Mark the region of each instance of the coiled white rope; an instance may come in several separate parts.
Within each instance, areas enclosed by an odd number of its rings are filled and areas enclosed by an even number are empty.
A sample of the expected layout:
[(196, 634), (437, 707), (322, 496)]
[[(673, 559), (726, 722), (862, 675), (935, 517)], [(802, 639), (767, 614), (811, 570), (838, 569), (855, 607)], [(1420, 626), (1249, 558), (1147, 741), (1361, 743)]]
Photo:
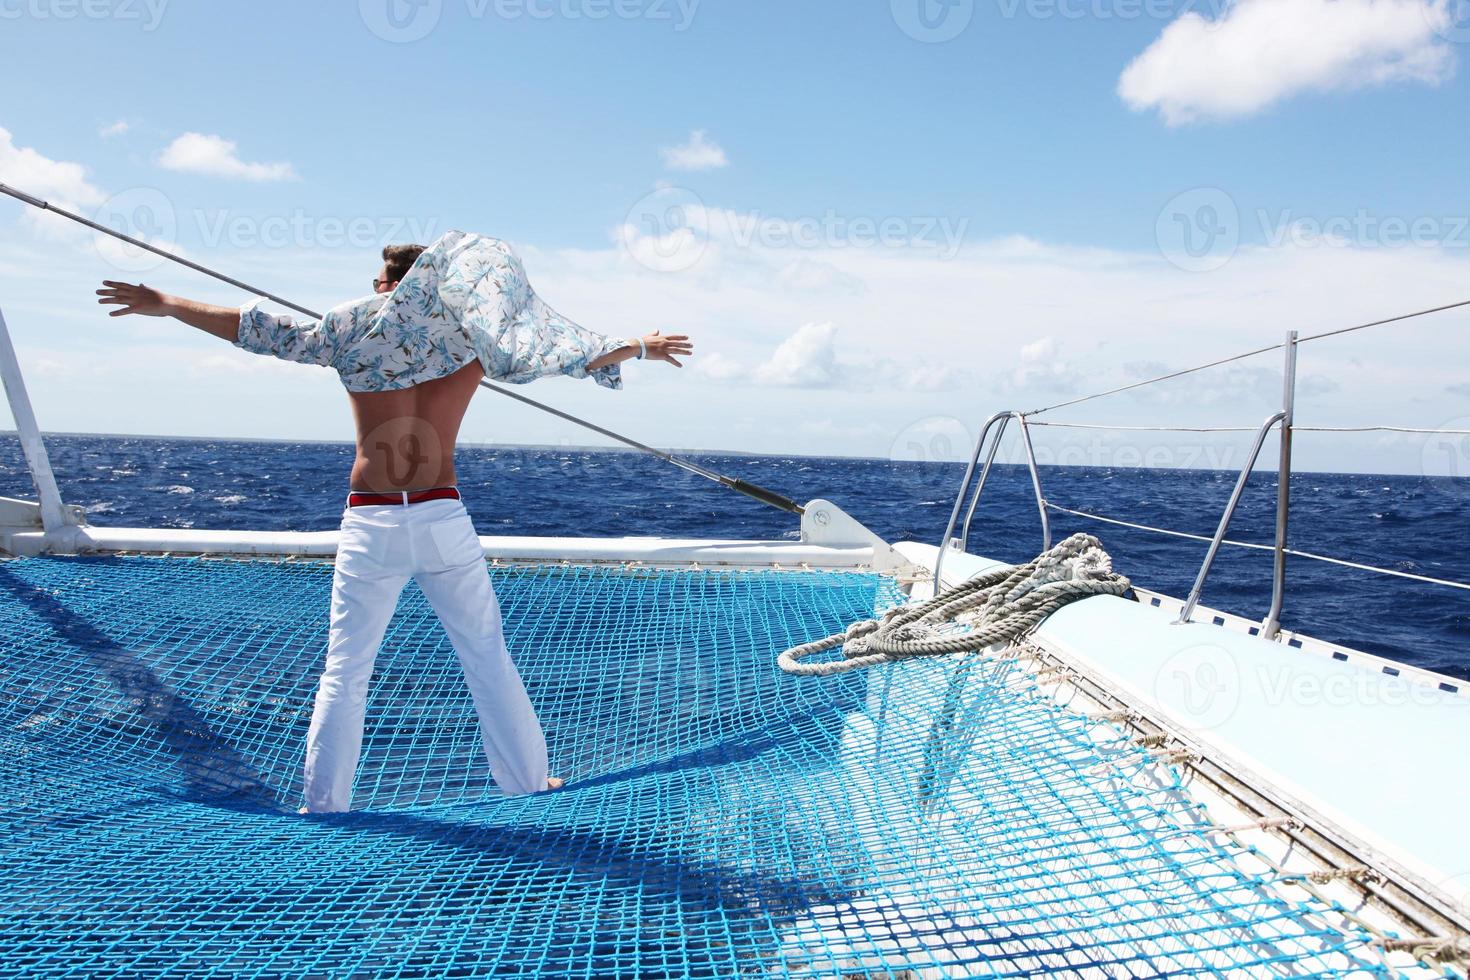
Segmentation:
[[(782, 670), (799, 676), (826, 676), (908, 658), (978, 650), (1025, 635), (1055, 610), (1078, 599), (1101, 594), (1123, 596), (1132, 589), (1128, 579), (1112, 571), (1111, 559), (1094, 536), (1078, 532), (1026, 564), (984, 573), (943, 591), (919, 605), (894, 608), (879, 618), (853, 623), (846, 631), (788, 649), (777, 660)], [(810, 663), (804, 658), (841, 645), (844, 659)], [(970, 627), (965, 631), (954, 630), (956, 624)]]

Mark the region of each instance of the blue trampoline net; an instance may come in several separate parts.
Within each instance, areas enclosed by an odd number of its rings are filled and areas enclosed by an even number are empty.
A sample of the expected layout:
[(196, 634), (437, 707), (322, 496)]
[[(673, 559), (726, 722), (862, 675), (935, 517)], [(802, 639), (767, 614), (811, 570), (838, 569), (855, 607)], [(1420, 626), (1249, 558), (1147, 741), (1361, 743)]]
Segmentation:
[(1322, 899), (1278, 881), (1245, 847), (1216, 832), (1171, 771), (1114, 728), (1063, 706), (1015, 661), (955, 656), (810, 681), (784, 676), (776, 653), (903, 601), (893, 581), (870, 573), (493, 568), (512, 650), (543, 721), (564, 792), (502, 798), (491, 783), (458, 662), (421, 594), (409, 585), (376, 665), (353, 813), (297, 816), (305, 734), (324, 652), (331, 566), (317, 563), (133, 558), (0, 561), (0, 784), (5, 872), (0, 887), (0, 973), (6, 976), (747, 977), (1203, 976), (1360, 976), (1389, 973), (1371, 940)]

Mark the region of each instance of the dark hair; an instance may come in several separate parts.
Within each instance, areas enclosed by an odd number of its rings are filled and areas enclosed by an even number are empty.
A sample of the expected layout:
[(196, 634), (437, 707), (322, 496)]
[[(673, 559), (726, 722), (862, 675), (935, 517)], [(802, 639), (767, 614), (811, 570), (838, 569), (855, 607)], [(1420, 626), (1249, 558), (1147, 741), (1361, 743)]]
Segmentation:
[(421, 253), (425, 250), (425, 246), (419, 245), (406, 245), (401, 244), (385, 246), (382, 251), (382, 257), (386, 264), (386, 277), (388, 282), (396, 282), (402, 279), (408, 272)]

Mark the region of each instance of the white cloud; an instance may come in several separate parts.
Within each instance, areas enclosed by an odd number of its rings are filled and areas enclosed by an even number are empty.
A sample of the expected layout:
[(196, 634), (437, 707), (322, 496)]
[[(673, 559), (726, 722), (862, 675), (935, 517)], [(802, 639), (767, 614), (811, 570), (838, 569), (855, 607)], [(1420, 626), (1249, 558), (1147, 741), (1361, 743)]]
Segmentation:
[(693, 130), (685, 143), (676, 146), (661, 148), (660, 153), (666, 167), (675, 170), (692, 171), (722, 168), (728, 165), (727, 157), (723, 148), (709, 140), (704, 130)]
[(236, 352), (199, 356), (179, 357), (178, 371), (187, 371), (191, 378), (204, 382), (213, 380), (217, 382), (229, 376), (278, 375), (287, 380), (298, 380), (304, 376), (303, 365), (268, 357), (241, 358)]
[(735, 360), (725, 353), (716, 350), (702, 355), (694, 363), (694, 373), (714, 381), (723, 382), (731, 382), (749, 379), (752, 370), (746, 365)]
[(768, 359), (753, 365), (747, 365), (717, 352), (697, 362), (697, 372), (712, 380), (730, 382), (738, 381), (764, 387), (808, 388), (829, 388), (844, 380), (846, 372), (837, 359), (835, 325), (829, 322), (804, 324), (778, 345)]
[(4, 182), (34, 196), (52, 200), (69, 208), (98, 205), (105, 198), (103, 192), (88, 180), (86, 169), (82, 164), (50, 159), (32, 148), (16, 146), (10, 132), (0, 127), (0, 173)]
[(1054, 355), (1056, 350), (1056, 344), (1054, 338), (1048, 336), (1024, 345), (1020, 349), (1020, 355), (1023, 363), (1034, 363), (1043, 362)]
[[(0, 180), (40, 199), (85, 216), (171, 252), (183, 254), (174, 241), (173, 207), (166, 196), (152, 188), (135, 188), (110, 196), (87, 178), (87, 169), (81, 164), (50, 159), (32, 148), (16, 146), (10, 133), (0, 127)], [(109, 264), (104, 274), (125, 276), (155, 269), (162, 262), (131, 246), (85, 228), (53, 213), (26, 206), (20, 220), (48, 244), (65, 244), (92, 258), (99, 256)]]
[(749, 364), (717, 351), (701, 356), (695, 363), (695, 374), (713, 381), (769, 388), (812, 389), (840, 388), (851, 391), (894, 390), (908, 392), (932, 392), (972, 386), (977, 382), (974, 373), (963, 365), (945, 364), (918, 353), (896, 359), (889, 356), (875, 356), (861, 350), (838, 353), (836, 326), (831, 322), (813, 322), (804, 325), (781, 341), (768, 358)]
[(1054, 337), (1047, 335), (1019, 347), (1019, 361), (1006, 379), (996, 379), (1003, 383), (999, 386), (1011, 390), (1070, 394), (1079, 391), (1087, 376), (1074, 366)]
[(835, 346), (836, 329), (831, 322), (805, 324), (778, 346), (770, 359), (755, 370), (754, 379), (758, 384), (780, 387), (829, 387), (841, 382), (843, 372), (837, 362)]
[(1191, 10), (1168, 25), (1151, 45), (1125, 68), (1117, 84), (1120, 97), (1134, 111), (1156, 109), (1171, 126), (1198, 120), (1244, 117), (1301, 92), (1349, 89), (1400, 82), (1437, 84), (1453, 75), (1456, 60), (1451, 46), (1440, 33), (1450, 26), (1449, 0), (1235, 0), (1213, 21)]
[(104, 139), (119, 136), (128, 132), (130, 128), (130, 124), (125, 120), (118, 120), (108, 125), (104, 126), (99, 129), (99, 136)]
[[(70, 210), (80, 210), (96, 207), (106, 198), (104, 192), (88, 180), (86, 168), (82, 164), (48, 158), (32, 148), (16, 146), (10, 132), (0, 127), (0, 180), (24, 192)], [(22, 222), (48, 241), (77, 240), (81, 237), (77, 226), (54, 214), (27, 207), (22, 216)]]
[(237, 143), (219, 136), (190, 132), (178, 137), (161, 152), (157, 161), (165, 169), (254, 181), (273, 181), (296, 179), (296, 174), (289, 162), (260, 163), (242, 161), (237, 154)]

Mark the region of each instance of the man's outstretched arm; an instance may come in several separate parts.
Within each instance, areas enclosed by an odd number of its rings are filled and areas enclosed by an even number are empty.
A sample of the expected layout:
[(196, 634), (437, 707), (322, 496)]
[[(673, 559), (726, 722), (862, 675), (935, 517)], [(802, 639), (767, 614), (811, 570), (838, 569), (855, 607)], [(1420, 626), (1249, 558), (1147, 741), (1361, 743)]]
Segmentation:
[[(693, 349), (687, 335), (673, 335), (663, 336), (656, 330), (642, 338), (647, 360), (667, 361), (677, 367), (682, 367), (682, 363), (673, 355), (686, 356), (693, 353)], [(586, 370), (591, 371), (638, 356), (641, 348), (637, 342), (633, 342), (588, 362)]]
[(104, 281), (103, 288), (97, 290), (99, 304), (121, 306), (108, 314), (113, 317), (131, 314), (151, 316), (171, 316), (250, 352), (301, 363), (323, 365), (331, 364), (335, 346), (332, 335), (319, 320), (295, 321), (292, 317), (273, 315), (257, 309), (260, 299), (241, 308), (219, 306), (167, 295), (142, 285)]
[(169, 316), (235, 344), (239, 333), (240, 313), (239, 308), (218, 306), (168, 295), (140, 284), (136, 285), (104, 280), (103, 287), (97, 290), (98, 304), (122, 307), (108, 312), (113, 317), (132, 314), (159, 317)]

